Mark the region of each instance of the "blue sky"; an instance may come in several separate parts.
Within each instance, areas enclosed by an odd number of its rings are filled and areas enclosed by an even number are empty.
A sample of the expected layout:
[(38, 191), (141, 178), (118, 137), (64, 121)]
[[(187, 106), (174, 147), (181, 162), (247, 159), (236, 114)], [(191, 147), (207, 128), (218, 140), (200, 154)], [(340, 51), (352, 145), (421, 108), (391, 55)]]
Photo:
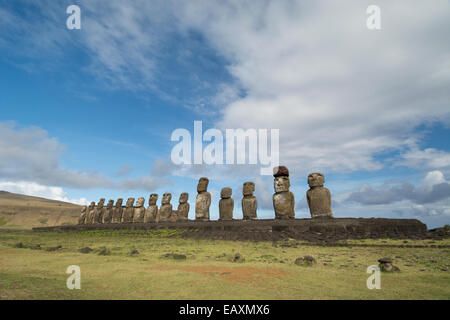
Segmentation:
[[(181, 192), (189, 192), (192, 218), (198, 177), (208, 176), (213, 197), (212, 217), (216, 219), (220, 188), (232, 187), (236, 206), (234, 215), (239, 217), (242, 182), (255, 180), (260, 217), (274, 217), (271, 206), (272, 176), (260, 176), (258, 166), (247, 165), (178, 167), (171, 162), (170, 153), (176, 143), (170, 141), (171, 132), (179, 127), (193, 131), (194, 120), (202, 120), (204, 128), (280, 129), (280, 162), (290, 168), (292, 188), (297, 202), (296, 217), (309, 217), (304, 200), (307, 173), (321, 171), (332, 194), (334, 216), (419, 218), (433, 228), (450, 222), (450, 49), (447, 32), (450, 26), (450, 9), (447, 1), (435, 1), (432, 5), (418, 1), (379, 1), (383, 29), (374, 31), (366, 28), (368, 1), (349, 1), (344, 4), (323, 1), (316, 3), (301, 1), (211, 1), (207, 2), (139, 1), (128, 3), (120, 1), (0, 1), (0, 189), (81, 203), (107, 198), (147, 196), (151, 193), (172, 192), (175, 205)], [(75, 3), (81, 7), (81, 30), (67, 30), (66, 7)]]

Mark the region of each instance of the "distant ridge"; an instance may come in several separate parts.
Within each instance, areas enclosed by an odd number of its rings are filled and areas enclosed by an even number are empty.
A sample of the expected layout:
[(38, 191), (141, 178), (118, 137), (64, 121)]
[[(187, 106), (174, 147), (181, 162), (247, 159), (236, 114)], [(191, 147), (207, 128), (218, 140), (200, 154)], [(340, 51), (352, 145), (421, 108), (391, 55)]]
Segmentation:
[(52, 226), (64, 224), (75, 224), (80, 213), (80, 206), (75, 204), (57, 200), (53, 200), (39, 197), (13, 193), (6, 191), (0, 191), (0, 228), (28, 228), (40, 226)]

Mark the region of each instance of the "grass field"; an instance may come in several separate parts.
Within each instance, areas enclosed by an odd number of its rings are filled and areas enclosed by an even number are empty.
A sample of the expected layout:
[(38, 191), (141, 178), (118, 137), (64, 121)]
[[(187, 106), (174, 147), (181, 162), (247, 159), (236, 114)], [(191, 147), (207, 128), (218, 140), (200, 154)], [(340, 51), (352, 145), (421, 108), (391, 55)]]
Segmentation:
[[(7, 299), (450, 299), (450, 248), (352, 247), (332, 247), (303, 245), (294, 241), (288, 241), (284, 243), (198, 240), (180, 238), (177, 230), (141, 231), (92, 231), (57, 233), (39, 233), (30, 231), (0, 232), (0, 299)], [(377, 264), (378, 258), (390, 256), (401, 271), (394, 273), (381, 273), (381, 290), (368, 290), (365, 282), (370, 275), (365, 272), (368, 266)], [(66, 270), (69, 265), (78, 265), (81, 269), (81, 290), (69, 290), (66, 286), (67, 277)], [(317, 264), (307, 267), (294, 264), (295, 258), (310, 255), (317, 259)], [(450, 245), (450, 240), (434, 240), (407, 241), (412, 245)], [(185, 255), (187, 259), (177, 260), (167, 253), (176, 253)], [(79, 248), (88, 247), (95, 249), (89, 253), (79, 253)], [(98, 255), (103, 246), (110, 250), (110, 255)], [(371, 240), (375, 243), (389, 245), (391, 240)], [(51, 251), (45, 249), (62, 245), (61, 250)], [(236, 252), (243, 258), (233, 262)], [(133, 249), (140, 251), (138, 255), (129, 255)], [(42, 250), (30, 249), (39, 243)], [(25, 248), (15, 247), (20, 241)], [(360, 243), (372, 244), (368, 239)]]

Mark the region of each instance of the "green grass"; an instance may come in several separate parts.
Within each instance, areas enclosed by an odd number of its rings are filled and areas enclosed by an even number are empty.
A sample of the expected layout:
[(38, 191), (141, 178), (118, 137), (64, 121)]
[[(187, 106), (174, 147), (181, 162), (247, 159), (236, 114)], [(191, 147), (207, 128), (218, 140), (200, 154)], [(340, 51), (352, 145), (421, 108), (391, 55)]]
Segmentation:
[[(7, 299), (450, 299), (450, 270), (450, 259), (450, 248), (365, 247), (334, 247), (303, 245), (296, 241), (287, 241), (294, 246), (282, 246), (266, 242), (198, 240), (180, 238), (183, 230), (97, 230), (77, 232), (0, 232), (0, 299)], [(381, 274), (381, 290), (369, 290), (366, 286), (368, 266), (377, 264), (378, 258), (389, 256), (401, 270), (397, 273)], [(69, 265), (78, 265), (81, 269), (81, 290), (67, 290), (66, 285), (66, 270)], [(350, 241), (351, 244), (377, 244), (392, 245), (402, 244), (402, 240), (372, 240)], [(294, 264), (295, 259), (310, 254), (318, 263), (311, 267), (302, 267)], [(443, 241), (420, 240), (408, 241), (408, 244), (444, 245), (450, 243), (448, 239)], [(185, 261), (163, 256), (168, 253), (186, 254)], [(103, 256), (97, 255), (104, 246), (111, 251), (110, 255)], [(62, 244), (62, 250), (48, 252), (44, 249)], [(84, 247), (91, 247), (94, 251), (84, 254), (77, 251)], [(245, 261), (232, 262), (237, 252)], [(29, 249), (37, 244), (41, 244), (42, 250)], [(129, 255), (132, 249), (138, 249), (139, 255)], [(17, 242), (22, 242), (25, 248), (15, 248)]]
[(2, 226), (6, 224), (7, 222), (7, 221), (4, 217), (0, 217), (0, 226)]

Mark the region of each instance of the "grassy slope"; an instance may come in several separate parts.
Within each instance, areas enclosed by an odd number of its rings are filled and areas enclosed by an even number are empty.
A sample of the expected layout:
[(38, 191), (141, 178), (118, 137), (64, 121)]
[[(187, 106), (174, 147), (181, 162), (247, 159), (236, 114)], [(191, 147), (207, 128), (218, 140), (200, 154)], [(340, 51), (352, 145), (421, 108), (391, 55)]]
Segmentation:
[[(319, 246), (275, 247), (269, 242), (242, 242), (182, 239), (176, 236), (178, 231), (89, 231), (74, 233), (0, 232), (0, 298), (5, 299), (252, 299), (450, 299), (450, 272), (440, 269), (450, 269), (450, 249), (424, 248), (324, 247)], [(389, 255), (402, 272), (391, 274), (382, 274), (381, 290), (370, 290), (366, 288), (367, 266), (377, 264), (377, 259)], [(67, 290), (65, 269), (70, 265), (77, 265), (81, 267), (82, 290)], [(40, 244), (43, 248), (62, 245), (63, 249), (55, 252), (14, 248), (16, 242), (21, 242), (26, 246)], [(293, 263), (298, 256), (311, 255), (319, 262), (311, 267), (300, 267)], [(184, 253), (188, 259), (180, 261), (161, 257), (166, 253)], [(111, 256), (101, 256), (97, 254), (103, 245), (111, 249)], [(241, 263), (231, 262), (232, 258), (237, 251), (246, 259)], [(77, 249), (88, 246), (96, 250), (88, 254), (79, 253)], [(131, 257), (128, 253), (134, 248), (140, 251), (139, 255)], [(434, 244), (450, 244), (450, 240), (434, 241)], [(171, 232), (175, 237), (168, 238)]]
[(70, 203), (23, 195), (0, 191), (0, 228), (16, 228), (29, 229), (36, 226), (49, 226), (60, 225), (66, 223), (76, 223), (80, 213), (81, 207)]

